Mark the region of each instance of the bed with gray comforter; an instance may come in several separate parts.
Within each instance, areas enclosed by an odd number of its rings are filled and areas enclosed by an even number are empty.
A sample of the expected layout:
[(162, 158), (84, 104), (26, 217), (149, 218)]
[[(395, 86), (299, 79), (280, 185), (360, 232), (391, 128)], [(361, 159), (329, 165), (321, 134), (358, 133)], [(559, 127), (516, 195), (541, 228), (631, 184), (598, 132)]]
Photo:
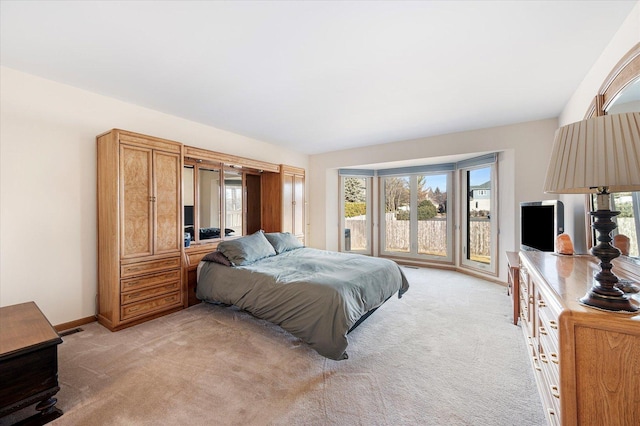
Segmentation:
[[(279, 233), (265, 234), (260, 232), (247, 237), (222, 243), (218, 247), (218, 251), (206, 256), (199, 265), (196, 295), (200, 300), (234, 305), (258, 317), (278, 325), (308, 344), (321, 355), (334, 360), (347, 359), (347, 333), (364, 316), (384, 303), (388, 298), (397, 293), (399, 298), (407, 291), (409, 286), (403, 272), (396, 263), (390, 260), (359, 255), (326, 251), (303, 247), (290, 235)], [(271, 244), (273, 251), (264, 245), (264, 240)]]

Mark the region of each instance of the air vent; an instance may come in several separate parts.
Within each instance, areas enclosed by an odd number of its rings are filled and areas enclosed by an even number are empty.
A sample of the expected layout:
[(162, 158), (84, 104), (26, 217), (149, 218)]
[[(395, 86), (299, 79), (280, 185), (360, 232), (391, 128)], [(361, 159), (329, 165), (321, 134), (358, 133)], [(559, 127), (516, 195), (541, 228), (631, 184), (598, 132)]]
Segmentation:
[(78, 327), (78, 328), (69, 329), (59, 333), (60, 336), (62, 337), (77, 333), (83, 331), (83, 329)]

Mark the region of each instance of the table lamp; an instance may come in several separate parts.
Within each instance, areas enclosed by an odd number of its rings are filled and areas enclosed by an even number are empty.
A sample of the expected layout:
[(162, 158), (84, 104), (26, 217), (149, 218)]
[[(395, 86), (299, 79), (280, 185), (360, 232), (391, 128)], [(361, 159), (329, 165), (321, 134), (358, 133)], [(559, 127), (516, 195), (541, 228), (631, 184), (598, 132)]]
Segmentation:
[(598, 244), (591, 249), (591, 253), (600, 260), (600, 270), (595, 276), (595, 281), (592, 287), (580, 301), (586, 305), (604, 310), (636, 312), (638, 309), (624, 293), (615, 286), (619, 279), (612, 272), (612, 260), (620, 256), (620, 251), (611, 245), (612, 238), (610, 234), (618, 226), (612, 219), (621, 212), (610, 210), (610, 192), (640, 191), (640, 112), (626, 113), (600, 116), (570, 124), (559, 128), (556, 132), (551, 158), (547, 172), (544, 188), (544, 192), (564, 194), (593, 193), (597, 194), (597, 210), (589, 213), (594, 219), (592, 226), (597, 233)]

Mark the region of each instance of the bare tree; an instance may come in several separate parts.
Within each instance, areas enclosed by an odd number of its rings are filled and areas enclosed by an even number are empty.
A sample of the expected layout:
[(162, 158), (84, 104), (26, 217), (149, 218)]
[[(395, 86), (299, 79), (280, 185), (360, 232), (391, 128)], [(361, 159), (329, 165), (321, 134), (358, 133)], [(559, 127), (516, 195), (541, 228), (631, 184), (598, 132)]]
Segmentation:
[(410, 191), (407, 178), (393, 177), (389, 177), (384, 180), (385, 190), (385, 196), (386, 212), (396, 212), (401, 206), (405, 206), (409, 204), (409, 191)]

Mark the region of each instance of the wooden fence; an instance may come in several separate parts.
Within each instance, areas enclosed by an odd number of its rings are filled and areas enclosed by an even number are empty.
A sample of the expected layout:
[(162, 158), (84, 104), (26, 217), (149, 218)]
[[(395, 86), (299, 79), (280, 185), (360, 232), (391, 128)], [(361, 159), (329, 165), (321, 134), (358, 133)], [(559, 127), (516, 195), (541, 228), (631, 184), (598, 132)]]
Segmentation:
[[(428, 220), (418, 221), (418, 253), (445, 256), (447, 251), (447, 239), (446, 218), (435, 218)], [(410, 243), (410, 222), (406, 220), (397, 220), (387, 217), (385, 229), (386, 251), (408, 252)], [(473, 218), (471, 224), (471, 253), (477, 254), (481, 256), (490, 256), (490, 225), (488, 220), (484, 218)], [(366, 244), (366, 220), (360, 219), (345, 219), (345, 228), (349, 229), (351, 250), (365, 249)]]
[[(444, 255), (446, 251), (447, 236), (446, 231), (446, 220), (442, 217), (418, 222), (418, 241), (419, 253), (425, 254)], [(386, 224), (386, 251), (403, 251), (408, 252), (410, 232), (409, 221), (391, 219), (387, 217)], [(490, 222), (485, 218), (472, 218), (471, 225), (471, 240), (470, 245), (471, 253), (481, 256), (490, 256)], [(363, 250), (366, 246), (366, 230), (367, 222), (363, 219), (345, 219), (345, 228), (350, 230), (350, 236), (351, 250)], [(617, 218), (618, 227), (617, 232), (626, 235), (630, 238), (632, 250), (629, 255), (638, 257), (638, 243), (635, 231), (634, 218)]]

